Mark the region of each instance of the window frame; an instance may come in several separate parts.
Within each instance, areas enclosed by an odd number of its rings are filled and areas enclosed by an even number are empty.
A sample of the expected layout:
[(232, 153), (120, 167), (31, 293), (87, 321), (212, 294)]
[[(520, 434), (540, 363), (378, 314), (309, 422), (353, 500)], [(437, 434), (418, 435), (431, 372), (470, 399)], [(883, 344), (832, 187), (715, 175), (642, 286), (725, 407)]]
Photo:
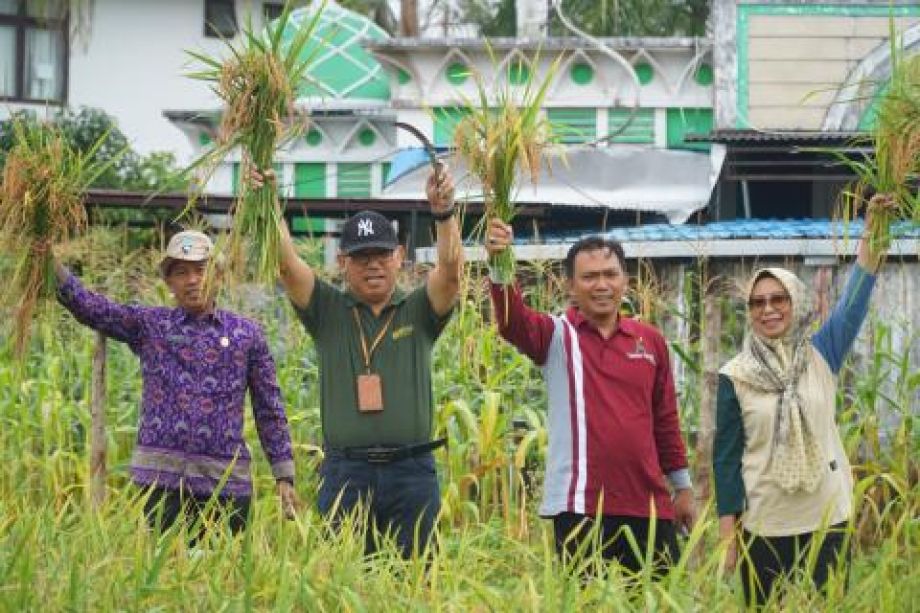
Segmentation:
[[(70, 48), (69, 15), (66, 11), (62, 17), (48, 18), (29, 16), (27, 12), (27, 0), (19, 0), (17, 14), (8, 14), (0, 13), (0, 27), (13, 27), (15, 34), (14, 64), (15, 68), (14, 90), (13, 95), (0, 94), (0, 101), (18, 103), (67, 105), (69, 89), (69, 68)], [(60, 98), (30, 98), (25, 95), (26, 86), (25, 69), (26, 34), (29, 29), (60, 31), (62, 44), (61, 63), (61, 82)]]
[[(203, 34), (205, 38), (228, 39), (234, 38), (240, 31), (240, 23), (237, 14), (236, 0), (204, 0), (202, 7), (203, 9)], [(233, 25), (233, 32), (221, 31), (217, 29), (217, 25), (208, 19), (209, 9), (209, 5), (220, 7), (229, 7), (232, 13)]]

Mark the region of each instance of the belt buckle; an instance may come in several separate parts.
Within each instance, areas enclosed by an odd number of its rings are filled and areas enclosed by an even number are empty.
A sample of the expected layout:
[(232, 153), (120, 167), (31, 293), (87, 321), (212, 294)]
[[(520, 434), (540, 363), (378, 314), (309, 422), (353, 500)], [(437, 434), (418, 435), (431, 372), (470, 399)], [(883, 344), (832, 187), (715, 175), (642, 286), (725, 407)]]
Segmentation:
[(367, 458), (367, 463), (378, 464), (389, 463), (393, 457), (394, 450), (383, 447), (371, 447), (366, 450)]

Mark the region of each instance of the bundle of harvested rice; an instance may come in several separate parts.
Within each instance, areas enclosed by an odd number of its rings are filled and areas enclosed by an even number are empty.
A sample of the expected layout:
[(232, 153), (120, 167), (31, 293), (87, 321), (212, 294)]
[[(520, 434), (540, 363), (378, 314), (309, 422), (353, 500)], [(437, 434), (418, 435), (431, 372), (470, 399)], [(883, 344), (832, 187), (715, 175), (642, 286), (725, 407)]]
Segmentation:
[(67, 240), (86, 226), (84, 194), (88, 186), (119, 159), (117, 155), (104, 162), (93, 161), (97, 150), (105, 141), (108, 135), (103, 135), (89, 151), (81, 152), (73, 148), (58, 130), (49, 125), (16, 120), (12, 122), (13, 146), (6, 155), (0, 180), (0, 245), (14, 260), (13, 275), (4, 292), (4, 305), (13, 309), (13, 338), (15, 354), (22, 356), (29, 338), (32, 321), (37, 309), (43, 301), (54, 296), (57, 287), (52, 247)]
[[(506, 84), (492, 98), (479, 73), (472, 73), (477, 87), (478, 102), (466, 101), (463, 118), (458, 123), (454, 138), (457, 154), (482, 185), (485, 214), (484, 221), (495, 217), (508, 224), (513, 220), (517, 211), (516, 199), (520, 174), (526, 175), (533, 184), (537, 184), (543, 165), (547, 163), (546, 150), (553, 140), (553, 128), (542, 112), (542, 105), (559, 63), (559, 57), (550, 66), (542, 81), (538, 81), (530, 74), (521, 85)], [(515, 271), (515, 260), (513, 252), (510, 248), (490, 258), (489, 265), (495, 280), (501, 283), (512, 283)], [(537, 53), (530, 65), (537, 66), (539, 58)]]
[(324, 5), (296, 25), (296, 36), (290, 37), (292, 17), (291, 5), (288, 1), (280, 17), (258, 33), (250, 24), (243, 28), (239, 43), (227, 42), (229, 52), (224, 60), (189, 51), (191, 56), (205, 65), (206, 70), (190, 73), (190, 77), (210, 82), (214, 91), (225, 103), (218, 133), (217, 146), (195, 164), (213, 168), (233, 149), (242, 147), (243, 165), (238, 198), (235, 204), (233, 223), (227, 247), (229, 263), (242, 262), (243, 243), (249, 241), (249, 259), (256, 280), (271, 283), (277, 278), (280, 240), (279, 224), (283, 222), (277, 186), (269, 181), (256, 187), (246, 180), (254, 167), (260, 170), (271, 169), (276, 150), (287, 141), (302, 134), (307, 126), (306, 119), (297, 113), (295, 106), (297, 88), (316, 54), (304, 51), (313, 35)]

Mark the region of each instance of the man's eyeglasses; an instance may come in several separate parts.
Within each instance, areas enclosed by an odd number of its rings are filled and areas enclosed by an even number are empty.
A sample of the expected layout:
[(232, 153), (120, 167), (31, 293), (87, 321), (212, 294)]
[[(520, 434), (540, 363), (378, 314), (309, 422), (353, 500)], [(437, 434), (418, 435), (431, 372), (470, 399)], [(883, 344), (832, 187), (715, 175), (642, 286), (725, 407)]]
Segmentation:
[(361, 266), (367, 266), (372, 262), (376, 262), (383, 263), (388, 261), (392, 258), (394, 251), (390, 250), (385, 250), (363, 251), (364, 250), (347, 255), (349, 258), (357, 264)]
[(768, 303), (772, 309), (777, 310), (785, 307), (790, 304), (790, 296), (784, 293), (782, 294), (771, 294), (760, 296), (754, 296), (749, 299), (748, 304), (750, 310), (755, 311), (761, 311), (765, 309)]

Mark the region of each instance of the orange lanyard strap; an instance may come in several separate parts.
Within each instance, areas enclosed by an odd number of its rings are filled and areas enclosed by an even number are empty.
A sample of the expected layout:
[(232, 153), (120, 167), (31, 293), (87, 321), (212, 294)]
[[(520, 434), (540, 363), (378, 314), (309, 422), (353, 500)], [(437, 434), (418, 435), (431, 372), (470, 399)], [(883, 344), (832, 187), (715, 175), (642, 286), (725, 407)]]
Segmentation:
[(385, 336), (387, 331), (395, 316), (396, 308), (394, 307), (384, 325), (374, 340), (369, 349), (368, 347), (363, 326), (361, 322), (359, 313), (357, 307), (353, 307), (353, 313), (359, 333), (366, 369), (370, 373), (371, 359), (373, 354), (380, 344)]

